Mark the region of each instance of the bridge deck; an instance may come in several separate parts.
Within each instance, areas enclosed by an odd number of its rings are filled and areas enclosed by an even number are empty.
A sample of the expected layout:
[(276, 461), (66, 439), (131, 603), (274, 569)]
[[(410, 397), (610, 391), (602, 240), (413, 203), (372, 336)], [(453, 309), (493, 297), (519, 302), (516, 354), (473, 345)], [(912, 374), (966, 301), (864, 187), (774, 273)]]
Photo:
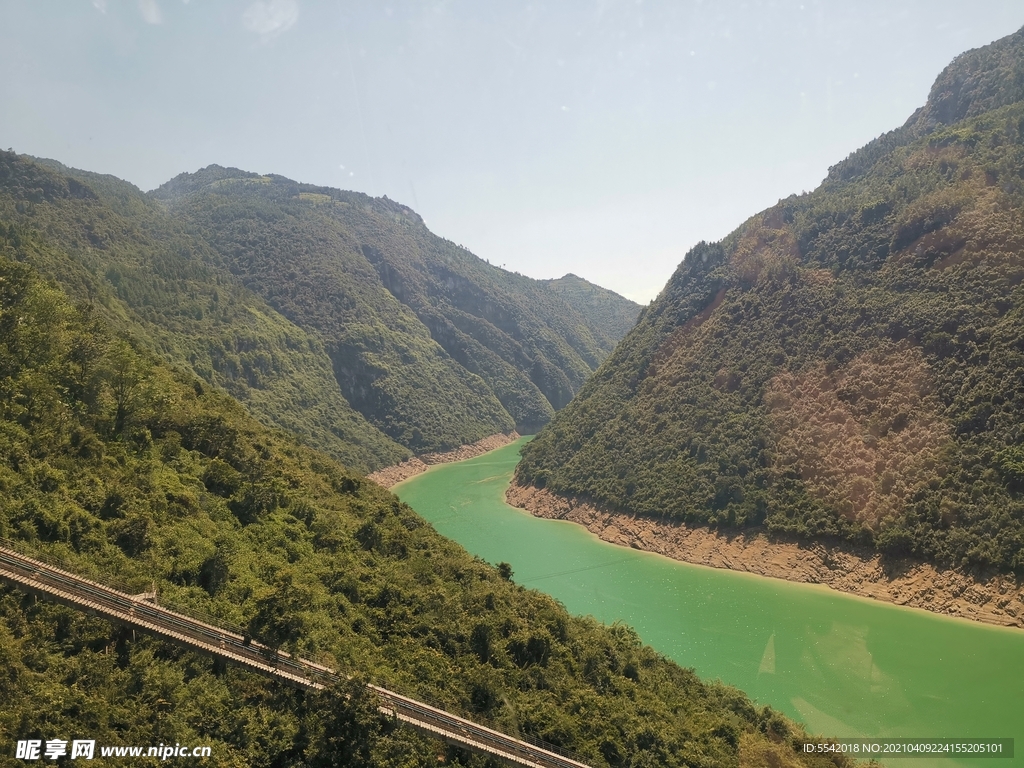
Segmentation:
[[(320, 690), (339, 679), (338, 674), (325, 666), (272, 649), (240, 634), (145, 601), (145, 595), (132, 596), (0, 546), (0, 580), (20, 589), (155, 636), (242, 666), (251, 671), (308, 690)], [(558, 754), (552, 745), (540, 746), (499, 732), (384, 688), (369, 685), (381, 702), (381, 711), (425, 733), (461, 747), (501, 759), (513, 765), (535, 768), (589, 768), (585, 764), (566, 754)]]

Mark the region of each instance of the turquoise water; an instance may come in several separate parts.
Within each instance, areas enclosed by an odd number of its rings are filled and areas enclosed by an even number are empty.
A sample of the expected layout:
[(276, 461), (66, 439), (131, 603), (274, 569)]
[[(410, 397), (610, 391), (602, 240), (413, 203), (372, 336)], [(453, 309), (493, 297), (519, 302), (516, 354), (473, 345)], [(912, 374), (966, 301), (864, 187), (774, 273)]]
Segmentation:
[[(1024, 750), (1024, 631), (992, 627), (844, 595), (825, 588), (686, 564), (602, 542), (577, 524), (535, 518), (503, 503), (522, 441), (474, 459), (438, 466), (397, 486), (394, 491), (440, 532), (491, 563), (510, 562), (516, 583), (552, 594), (573, 614), (591, 615), (604, 622), (626, 621), (650, 646), (706, 678), (723, 680), (804, 723), (810, 731), (835, 736), (1016, 738), (1017, 750)], [(1015, 760), (937, 761), (919, 759), (891, 762), (910, 766), (978, 764), (992, 768), (1024, 762), (1024, 753)]]

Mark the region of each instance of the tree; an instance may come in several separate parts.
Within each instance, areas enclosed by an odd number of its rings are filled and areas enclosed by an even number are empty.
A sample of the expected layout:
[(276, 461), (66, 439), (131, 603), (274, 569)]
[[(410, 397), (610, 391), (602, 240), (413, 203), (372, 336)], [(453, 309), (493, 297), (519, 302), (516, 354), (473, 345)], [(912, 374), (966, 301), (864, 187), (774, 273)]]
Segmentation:
[(128, 420), (135, 411), (145, 376), (145, 369), (140, 360), (138, 355), (127, 341), (121, 339), (112, 343), (106, 354), (105, 365), (105, 375), (114, 403), (114, 435), (121, 435)]

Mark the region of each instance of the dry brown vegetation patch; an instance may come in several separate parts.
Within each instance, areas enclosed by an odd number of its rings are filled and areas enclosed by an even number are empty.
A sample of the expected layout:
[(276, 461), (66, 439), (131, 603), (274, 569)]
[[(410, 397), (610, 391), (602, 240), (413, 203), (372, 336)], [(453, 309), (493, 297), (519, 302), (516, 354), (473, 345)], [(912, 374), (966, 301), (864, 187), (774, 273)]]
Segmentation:
[(771, 381), (764, 399), (770, 415), (775, 460), (774, 469), (781, 476), (798, 476), (810, 492), (839, 514), (877, 530), (881, 520), (898, 515), (909, 497), (921, 486), (937, 482), (943, 473), (942, 454), (951, 437), (949, 427), (939, 413), (939, 404), (933, 393), (931, 371), (918, 349), (902, 342), (860, 356), (832, 373), (822, 364), (801, 373), (783, 372)]
[(800, 768), (801, 764), (790, 743), (781, 739), (776, 742), (750, 734), (745, 734), (740, 738), (739, 751), (739, 768)]
[(780, 273), (795, 268), (800, 254), (793, 228), (785, 222), (780, 208), (776, 207), (750, 220), (744, 228), (731, 258), (732, 265), (741, 284), (747, 287), (755, 285), (764, 278), (772, 279)]
[(944, 174), (954, 174), (967, 157), (967, 152), (964, 146), (957, 144), (938, 145), (930, 144), (907, 154), (902, 163), (904, 170), (910, 173), (918, 173), (931, 170), (937, 170)]
[(810, 268), (806, 268), (801, 271), (802, 277), (807, 284), (814, 286), (832, 286), (835, 282), (835, 277), (830, 269)]
[(648, 368), (648, 377), (656, 376), (658, 370), (669, 360), (673, 358), (676, 353), (696, 330), (702, 326), (722, 303), (725, 297), (727, 289), (723, 287), (716, 294), (714, 298), (708, 306), (675, 330), (662, 344), (652, 357), (652, 361)]
[(908, 260), (929, 264), (936, 269), (944, 269), (967, 262), (975, 263), (981, 259), (1009, 264), (1019, 263), (1024, 252), (1024, 219), (1019, 208), (999, 188), (987, 184), (985, 176), (976, 174), (967, 181), (923, 197), (907, 208), (900, 217), (895, 242), (902, 248), (890, 262), (890, 268), (899, 268)]

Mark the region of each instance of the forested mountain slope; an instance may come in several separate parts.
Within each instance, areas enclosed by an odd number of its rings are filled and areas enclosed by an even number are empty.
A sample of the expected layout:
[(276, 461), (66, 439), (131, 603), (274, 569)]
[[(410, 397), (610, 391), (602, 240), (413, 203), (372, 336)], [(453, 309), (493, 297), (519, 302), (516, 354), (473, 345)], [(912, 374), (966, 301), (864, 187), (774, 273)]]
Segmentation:
[[(33, 264), (79, 300), (90, 302), (107, 321), (242, 401), (264, 424), (285, 428), (356, 469), (368, 471), (399, 462), (410, 454), (447, 449), (517, 427), (535, 430), (571, 398), (625, 330), (583, 310), (539, 281), (498, 269), (428, 232), (414, 212), (393, 202), (215, 167), (179, 177), (149, 196), (117, 178), (67, 168), (58, 163), (3, 153), (0, 157), (0, 224), (14, 227), (19, 244), (16, 258)], [(602, 300), (621, 315), (639, 307), (608, 291)], [(603, 291), (582, 281), (582, 290)]]
[(814, 193), (791, 197), (750, 219), (721, 243), (701, 243), (688, 254), (655, 302), (579, 395), (525, 449), (517, 480), (636, 514), (734, 530), (757, 526), (811, 540), (837, 538), (872, 544), (877, 550), (958, 566), (984, 566), (1024, 573), (1024, 65), (1024, 31), (958, 57), (938, 78), (926, 105), (901, 128), (881, 137), (834, 167)]
[[(339, 386), (349, 403), (392, 439), (418, 452), (444, 449), (518, 426), (522, 430), (535, 430), (570, 399), (612, 348), (617, 337), (538, 281), (494, 267), (462, 248), (431, 233), (413, 211), (390, 200), (297, 183), (279, 176), (264, 176), (213, 166), (192, 174), (182, 174), (150, 194), (168, 205), (176, 220), (198, 233), (217, 250), (221, 263), (290, 320), (324, 339)], [(617, 296), (618, 307), (633, 304)]]
[(635, 324), (641, 308), (638, 304), (624, 300), (619, 294), (591, 283), (571, 273), (560, 278), (542, 281), (550, 289), (564, 298), (585, 317), (598, 332), (603, 332), (612, 346), (629, 332)]
[[(25, 553), (61, 557), (74, 572), (141, 592), (156, 586), (163, 604), (196, 610), (249, 629), (255, 638), (436, 701), (457, 712), (578, 751), (596, 766), (828, 765), (801, 753), (802, 732), (772, 711), (755, 707), (739, 692), (700, 680), (639, 643), (633, 631), (572, 617), (552, 599), (517, 586), (439, 535), (393, 496), (281, 432), (262, 427), (233, 399), (122, 337), (88, 303), (75, 303), (22, 262), (26, 237), (5, 226), (0, 235), (0, 534)], [(435, 764), (439, 755), (459, 764), (485, 765), (383, 720), (355, 683), (352, 700), (341, 695), (304, 696), (195, 655), (6, 588), (0, 589), (0, 735), (9, 746), (17, 739), (93, 738), (101, 745), (197, 744), (212, 747), (211, 765), (401, 766)]]
[(168, 217), (161, 207), (130, 184), (110, 176), (73, 171), (50, 161), (37, 161), (6, 152), (0, 153), (0, 224), (9, 230), (8, 247), (11, 258), (29, 263), (62, 285), (75, 300), (89, 302), (96, 312), (120, 331), (144, 342), (167, 359), (190, 368), (210, 385), (221, 387), (243, 403), (262, 423), (287, 429), (358, 470), (367, 471), (405, 459), (409, 451), (383, 435), (348, 404), (338, 387), (322, 341), (289, 321), (214, 262), (216, 254), (204, 241)]

